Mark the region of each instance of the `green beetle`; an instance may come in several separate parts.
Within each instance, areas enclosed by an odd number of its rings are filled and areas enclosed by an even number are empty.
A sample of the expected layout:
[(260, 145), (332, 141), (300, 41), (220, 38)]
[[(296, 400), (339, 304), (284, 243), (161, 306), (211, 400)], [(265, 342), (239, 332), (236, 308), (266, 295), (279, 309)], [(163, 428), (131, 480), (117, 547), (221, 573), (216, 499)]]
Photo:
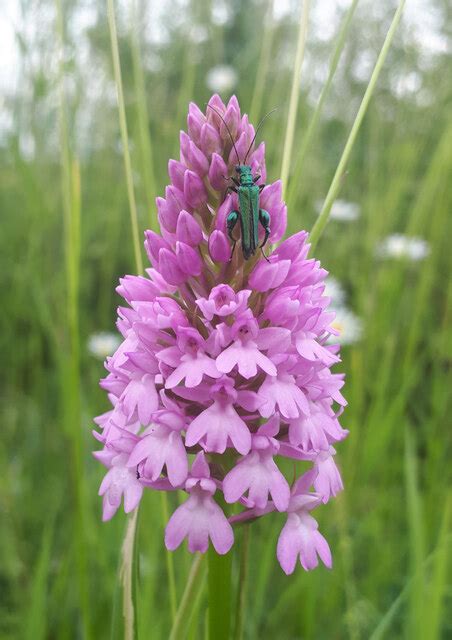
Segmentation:
[[(233, 176), (229, 178), (235, 184), (229, 186), (228, 190), (238, 193), (239, 209), (231, 211), (227, 217), (226, 223), (228, 235), (233, 243), (231, 254), (231, 260), (237, 241), (233, 235), (233, 231), (238, 221), (240, 221), (241, 235), (241, 242), (243, 257), (247, 260), (256, 253), (257, 248), (263, 249), (271, 233), (269, 213), (260, 207), (259, 201), (261, 192), (266, 185), (257, 185), (260, 175), (253, 176), (251, 166), (245, 164), (258, 132), (264, 121), (275, 109), (266, 114), (259, 124), (245, 156), (243, 164), (240, 160), (236, 146), (228, 126), (220, 112), (211, 105), (206, 105), (216, 112), (223, 122), (227, 130), (237, 157), (238, 163), (235, 167), (237, 178)], [(260, 246), (258, 237), (259, 223), (263, 227), (265, 235)]]
[[(236, 241), (232, 235), (236, 224), (240, 220), (242, 253), (246, 260), (255, 254), (257, 247), (262, 249), (265, 245), (271, 232), (270, 227), (270, 214), (259, 206), (259, 200), (260, 194), (265, 185), (259, 185), (254, 184), (260, 179), (259, 175), (253, 177), (250, 165), (243, 164), (238, 164), (235, 168), (238, 178), (231, 177), (235, 185), (228, 188), (238, 194), (239, 210), (234, 210), (229, 213), (226, 221), (228, 234), (233, 243), (231, 258), (235, 247)], [(263, 242), (259, 246), (258, 233), (258, 228), (259, 222), (264, 229), (265, 235)]]

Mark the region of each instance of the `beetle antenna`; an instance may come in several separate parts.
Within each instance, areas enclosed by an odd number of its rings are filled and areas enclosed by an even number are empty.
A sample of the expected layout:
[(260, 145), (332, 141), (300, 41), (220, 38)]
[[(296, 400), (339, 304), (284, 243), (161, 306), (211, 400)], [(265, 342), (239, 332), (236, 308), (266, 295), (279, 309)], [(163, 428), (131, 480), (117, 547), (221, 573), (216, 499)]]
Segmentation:
[(236, 156), (237, 156), (238, 164), (242, 164), (240, 160), (238, 152), (236, 146), (229, 128), (226, 122), (219, 111), (214, 107), (211, 105), (207, 103), (206, 106), (214, 111), (220, 118), (224, 124), (231, 140)]
[(276, 107), (270, 111), (263, 117), (259, 123), (255, 132), (255, 134), (252, 140), (245, 156), (244, 163), (245, 164), (249, 153), (254, 143), (258, 133), (265, 120), (274, 112), (279, 108), (277, 107)]

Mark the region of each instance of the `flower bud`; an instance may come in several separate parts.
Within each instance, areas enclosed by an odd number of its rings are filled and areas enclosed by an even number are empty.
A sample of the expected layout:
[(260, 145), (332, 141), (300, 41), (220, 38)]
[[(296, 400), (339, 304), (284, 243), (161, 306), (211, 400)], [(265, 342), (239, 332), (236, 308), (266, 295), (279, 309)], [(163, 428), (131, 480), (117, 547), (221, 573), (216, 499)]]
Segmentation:
[(116, 289), (117, 293), (123, 297), (129, 304), (133, 301), (139, 300), (142, 301), (153, 301), (160, 292), (159, 288), (147, 278), (140, 276), (135, 276), (127, 275), (123, 278), (120, 278), (120, 284)]
[(274, 253), (280, 259), (289, 259), (293, 261), (297, 260), (301, 255), (305, 256), (307, 252), (306, 247), (306, 241), (308, 237), (308, 233), (305, 231), (301, 231), (288, 238), (278, 247)]
[(235, 165), (239, 162), (241, 163), (245, 161), (245, 156), (248, 150), (250, 142), (245, 132), (243, 131), (238, 140), (232, 148), (229, 154), (228, 163), (230, 165)]
[[(207, 121), (211, 124), (219, 131), (221, 123), (221, 119), (217, 112), (219, 112), (223, 116), (226, 108), (223, 102), (218, 94), (215, 94), (210, 98), (206, 112)], [(212, 106), (214, 108), (208, 108)]]
[(213, 188), (219, 191), (225, 190), (228, 184), (227, 181), (228, 169), (222, 157), (216, 153), (213, 153), (209, 170), (208, 175), (209, 180)]
[(249, 281), (249, 286), (253, 289), (264, 292), (281, 285), (284, 281), (289, 271), (291, 264), (290, 260), (282, 260), (273, 262), (259, 261), (250, 276)]
[(282, 190), (282, 184), (281, 180), (277, 180), (277, 181), (265, 187), (262, 191), (260, 197), (260, 206), (269, 212), (270, 216), (272, 216), (272, 210), (277, 208), (281, 204)]
[(159, 252), (159, 268), (160, 272), (164, 278), (169, 284), (176, 285), (180, 284), (186, 280), (187, 276), (179, 267), (177, 259), (173, 252), (163, 247)]
[(191, 139), (197, 144), (199, 143), (200, 139), (201, 128), (206, 121), (206, 117), (195, 103), (191, 102), (189, 106), (189, 111), (188, 115), (187, 122), (188, 133)]
[(178, 161), (171, 159), (168, 164), (168, 172), (172, 183), (175, 187), (181, 191), (183, 191), (184, 185), (184, 174), (186, 170), (186, 166), (182, 163)]
[(226, 220), (228, 215), (234, 208), (233, 199), (232, 194), (228, 194), (224, 201), (219, 208), (217, 212), (215, 223), (216, 228), (222, 231), (226, 230)]
[(181, 154), (187, 166), (201, 176), (208, 174), (209, 163), (206, 157), (194, 142), (192, 142), (185, 132), (180, 132)]
[(206, 122), (202, 127), (201, 131), (200, 142), (200, 146), (205, 155), (209, 158), (211, 157), (213, 153), (217, 153), (221, 152), (222, 142), (220, 136), (218, 132), (213, 126)]
[(158, 234), (151, 230), (147, 230), (145, 233), (145, 243), (144, 243), (146, 252), (151, 263), (155, 268), (158, 268), (159, 252), (161, 248), (165, 248), (169, 249), (169, 244)]
[(206, 199), (206, 191), (202, 180), (194, 171), (187, 170), (184, 175), (184, 195), (188, 204), (194, 208), (200, 206)]
[(224, 122), (221, 122), (220, 127), (220, 132), (221, 138), (227, 142), (230, 142), (230, 134), (234, 140), (235, 136), (236, 137), (240, 127), (240, 113), (234, 105), (230, 103), (228, 106), (224, 115)]
[(211, 257), (214, 262), (220, 262), (225, 263), (229, 261), (231, 252), (230, 244), (226, 236), (223, 232), (218, 230), (214, 230), (210, 236), (208, 245), (209, 253)]
[(280, 204), (276, 210), (273, 210), (270, 223), (271, 231), (269, 238), (269, 242), (272, 243), (278, 242), (283, 236), (285, 233), (287, 225), (287, 208), (285, 204)]
[(192, 246), (196, 246), (202, 242), (203, 238), (202, 230), (198, 223), (193, 216), (183, 209), (178, 218), (176, 232), (176, 236), (177, 240), (183, 242)]
[(161, 226), (165, 229), (170, 232), (174, 232), (176, 225), (177, 221), (178, 211), (175, 211), (173, 207), (169, 207), (167, 201), (163, 198), (157, 196), (156, 201), (158, 216), (158, 220)]
[(176, 254), (179, 268), (185, 273), (190, 276), (198, 276), (202, 271), (202, 262), (198, 251), (187, 244), (178, 241), (176, 244)]

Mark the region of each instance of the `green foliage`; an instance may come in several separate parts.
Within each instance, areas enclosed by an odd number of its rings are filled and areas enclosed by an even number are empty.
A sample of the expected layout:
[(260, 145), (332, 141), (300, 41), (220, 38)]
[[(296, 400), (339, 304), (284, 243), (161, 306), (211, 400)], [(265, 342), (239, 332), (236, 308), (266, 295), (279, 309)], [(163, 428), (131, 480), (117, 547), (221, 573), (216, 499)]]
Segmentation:
[[(351, 224), (330, 220), (316, 248), (316, 257), (344, 285), (350, 307), (361, 317), (364, 327), (362, 341), (344, 348), (342, 369), (347, 372), (346, 396), (349, 402), (342, 424), (351, 431), (337, 454), (347, 490), (334, 502), (319, 509), (320, 526), (332, 546), (335, 568), (284, 576), (275, 559), (276, 539), (284, 520), (277, 514), (251, 526), (243, 634), (244, 640), (258, 638), (373, 639), (382, 638), (438, 639), (452, 634), (450, 566), (451, 517), (450, 464), (451, 261), (452, 139), (450, 59), (444, 54), (428, 55), (402, 18), (343, 175), (340, 197), (360, 204), (361, 216)], [(113, 330), (118, 299), (113, 288), (122, 274), (136, 271), (113, 73), (106, 6), (94, 3), (88, 27), (80, 27), (83, 2), (63, 2), (59, 28), (53, 0), (39, 3), (24, 2), (17, 35), (21, 54), (20, 80), (15, 91), (6, 96), (0, 134), (1, 187), (0, 280), (3, 312), (0, 316), (1, 387), (0, 498), (0, 638), (109, 638), (122, 637), (118, 566), (125, 529), (124, 514), (103, 525), (97, 491), (103, 470), (92, 458), (91, 418), (107, 408), (97, 383), (104, 369), (87, 351), (87, 339), (94, 331)], [(152, 198), (164, 192), (168, 159), (177, 153), (178, 135), (190, 99), (202, 105), (211, 93), (204, 82), (208, 69), (219, 64), (229, 64), (238, 72), (237, 94), (244, 110), (253, 109), (256, 117), (279, 105), (264, 127), (270, 181), (279, 177), (299, 16), (291, 13), (258, 27), (271, 2), (193, 2), (149, 3), (123, 2), (118, 17), (119, 48), (139, 232), (156, 224)], [(308, 26), (306, 49), (288, 189), (290, 231), (313, 228), (316, 202), (325, 198), (394, 11), (394, 2), (381, 3), (378, 12), (358, 1), (339, 60), (334, 59), (340, 23), (328, 39)], [(147, 491), (140, 509), (137, 568), (138, 638), (169, 638), (175, 600), (181, 603), (192, 559), (183, 548), (174, 553), (175, 592), (170, 587), (164, 550), (161, 496)], [(423, 237), (430, 245), (430, 255), (422, 262), (376, 259), (376, 245), (393, 232)], [(199, 593), (192, 618), (181, 629), (193, 638), (203, 637), (206, 608), (204, 569), (200, 564), (190, 586)], [(451, 7), (441, 1), (434, 3), (445, 38)], [(326, 78), (330, 86), (319, 113), (314, 110)], [(231, 569), (234, 588), (237, 584), (240, 568), (238, 554)], [(309, 130), (309, 148), (304, 147), (304, 136), (315, 113), (316, 126)], [(371, 59), (370, 70), (363, 72), (358, 62)], [(173, 511), (180, 497), (171, 495), (168, 508)], [(333, 78), (328, 77), (331, 60), (337, 65)], [(297, 152), (307, 153), (297, 170)], [(162, 5), (160, 17), (153, 13), (153, 5)], [(58, 41), (63, 48), (61, 75)]]

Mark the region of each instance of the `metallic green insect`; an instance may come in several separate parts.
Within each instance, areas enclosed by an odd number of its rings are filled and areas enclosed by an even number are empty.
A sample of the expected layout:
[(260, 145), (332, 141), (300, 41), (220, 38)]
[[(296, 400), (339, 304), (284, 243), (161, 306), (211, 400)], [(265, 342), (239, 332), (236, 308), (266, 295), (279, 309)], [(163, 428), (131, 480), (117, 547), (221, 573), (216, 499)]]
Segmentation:
[[(223, 122), (228, 132), (239, 163), (235, 167), (237, 178), (233, 176), (229, 178), (235, 184), (229, 186), (228, 190), (238, 193), (239, 209), (231, 211), (227, 217), (226, 223), (228, 235), (233, 244), (231, 254), (231, 260), (237, 241), (233, 235), (233, 231), (238, 221), (240, 222), (241, 234), (241, 244), (243, 257), (247, 260), (256, 253), (257, 248), (263, 249), (271, 232), (270, 227), (270, 216), (268, 212), (261, 208), (259, 202), (260, 194), (266, 185), (257, 185), (260, 175), (253, 176), (251, 166), (245, 163), (260, 128), (264, 121), (274, 110), (266, 115), (259, 124), (245, 156), (243, 163), (241, 162), (231, 133), (221, 114), (212, 105), (206, 105), (216, 112)], [(264, 239), (260, 245), (258, 237), (259, 223), (263, 226), (265, 234)]]

